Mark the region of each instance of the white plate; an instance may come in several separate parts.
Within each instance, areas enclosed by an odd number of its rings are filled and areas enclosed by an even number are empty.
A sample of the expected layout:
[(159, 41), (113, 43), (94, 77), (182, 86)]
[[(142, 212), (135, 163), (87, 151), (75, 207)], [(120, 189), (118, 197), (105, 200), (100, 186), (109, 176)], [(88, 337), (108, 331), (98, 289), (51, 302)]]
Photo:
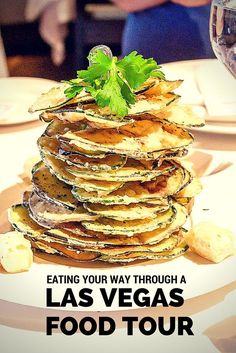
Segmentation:
[(208, 59), (204, 60), (194, 60), (174, 62), (161, 65), (166, 76), (166, 80), (174, 80), (181, 79), (184, 81), (179, 88), (174, 91), (181, 96), (181, 103), (185, 104), (200, 105), (204, 105), (204, 99), (200, 91), (195, 78), (195, 70), (197, 66), (203, 63), (208, 62)]
[[(217, 264), (213, 264), (189, 252), (186, 256), (182, 256), (171, 261), (161, 262), (151, 262), (128, 266), (115, 266), (117, 267), (87, 265), (83, 264), (79, 267), (72, 267), (49, 263), (34, 263), (29, 272), (9, 275), (5, 274), (0, 275), (1, 286), (0, 299), (15, 303), (45, 308), (46, 287), (53, 287), (53, 300), (58, 301), (62, 300), (66, 287), (72, 287), (76, 295), (81, 288), (86, 287), (93, 289), (94, 304), (88, 308), (79, 308), (80, 311), (90, 310), (94, 311), (123, 310), (118, 305), (117, 299), (111, 308), (107, 308), (104, 304), (99, 291), (99, 287), (105, 287), (109, 291), (112, 286), (111, 284), (85, 284), (83, 283), (71, 285), (50, 285), (46, 283), (47, 275), (99, 275), (121, 275), (177, 275), (179, 279), (183, 274), (186, 278), (187, 284), (162, 284), (160, 285), (168, 295), (169, 291), (174, 287), (179, 287), (184, 289), (184, 299), (195, 297), (217, 289), (235, 281), (236, 256), (232, 256), (221, 263)], [(207, 220), (230, 229), (236, 234), (235, 211), (236, 188), (234, 187), (236, 176), (236, 170), (234, 165), (217, 174), (203, 178), (204, 188), (202, 194), (197, 198), (193, 213), (193, 222), (196, 223)], [(152, 297), (159, 284), (145, 284), (142, 286), (148, 288)], [(113, 285), (115, 287), (131, 287), (134, 289), (140, 288), (140, 284), (135, 284), (132, 280), (129, 284), (119, 285)], [(76, 310), (75, 308), (68, 306), (65, 310)], [(8, 188), (5, 193), (9, 191), (9, 198), (11, 188)], [(33, 138), (31, 133), (28, 142)]]
[(207, 133), (218, 134), (228, 134), (232, 135), (236, 134), (236, 122), (229, 122), (207, 121), (207, 117), (205, 108), (202, 106), (196, 105), (192, 105), (193, 108), (196, 114), (200, 116), (205, 119), (205, 126), (203, 127), (197, 128), (199, 127), (193, 127), (189, 128), (190, 130), (195, 131)]
[(204, 127), (198, 128), (191, 128), (190, 130), (201, 132), (216, 134), (226, 134), (235, 135), (236, 133), (236, 123), (229, 123), (211, 122), (207, 122), (206, 120), (206, 124)]
[(181, 103), (204, 107), (206, 112), (205, 120), (210, 123), (204, 130), (208, 132), (220, 133), (222, 129), (217, 127), (217, 122), (222, 123), (222, 126), (227, 121), (229, 130), (226, 125), (223, 129), (222, 133), (235, 133), (235, 129), (231, 129), (229, 123), (236, 124), (236, 108), (235, 94), (236, 82), (223, 65), (216, 59), (205, 59), (201, 60), (196, 60), (182, 61), (165, 64), (163, 65), (163, 69), (168, 80), (183, 79), (184, 81), (180, 87), (175, 92), (181, 96)]
[(39, 78), (23, 77), (11, 77), (7, 78), (0, 78), (0, 125), (6, 125), (19, 124), (31, 121), (38, 120), (38, 114), (32, 114), (28, 113), (28, 108), (36, 99), (43, 92), (47, 91), (57, 83), (56, 81)]

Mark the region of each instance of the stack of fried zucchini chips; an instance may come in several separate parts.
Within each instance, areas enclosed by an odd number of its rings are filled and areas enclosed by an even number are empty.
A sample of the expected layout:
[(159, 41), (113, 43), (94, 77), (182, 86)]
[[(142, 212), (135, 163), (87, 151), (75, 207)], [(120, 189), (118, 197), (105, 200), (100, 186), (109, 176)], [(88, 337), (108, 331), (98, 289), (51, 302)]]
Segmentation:
[(186, 128), (204, 125), (203, 120), (196, 115), (190, 107), (178, 104), (179, 96), (173, 92), (183, 81), (169, 81), (150, 78), (136, 92), (136, 102), (130, 107), (127, 115), (123, 118), (112, 114), (108, 107), (99, 107), (92, 96), (84, 90), (69, 100), (64, 93), (67, 84), (62, 84), (43, 94), (31, 108), (31, 111), (40, 111), (40, 118), (48, 124), (44, 133), (38, 140), (38, 146), (42, 160), (33, 167), (32, 174), (32, 193), (25, 193), (23, 203), (13, 206), (9, 212), (9, 218), (13, 227), (24, 234), (31, 242), (33, 248), (46, 253), (55, 254), (79, 261), (101, 261), (109, 263), (128, 263), (138, 260), (154, 260), (173, 259), (188, 250), (183, 235), (183, 227), (191, 211), (194, 196), (202, 189), (199, 182), (184, 165), (183, 158), (194, 139)]

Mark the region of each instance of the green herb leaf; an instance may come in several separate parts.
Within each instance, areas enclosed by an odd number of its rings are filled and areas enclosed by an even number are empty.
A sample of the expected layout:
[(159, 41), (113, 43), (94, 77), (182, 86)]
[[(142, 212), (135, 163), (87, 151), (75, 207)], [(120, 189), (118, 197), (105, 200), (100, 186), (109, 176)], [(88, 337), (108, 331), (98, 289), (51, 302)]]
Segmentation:
[(94, 64), (90, 66), (87, 70), (83, 70), (77, 71), (78, 78), (82, 79), (86, 82), (93, 84), (96, 79), (106, 79), (106, 74), (108, 74), (112, 64), (112, 59), (111, 59), (100, 50), (97, 50), (93, 55), (93, 62)]
[[(157, 65), (155, 60), (151, 58), (149, 59), (144, 59), (142, 55), (138, 54), (135, 50), (117, 63), (118, 68), (132, 89), (136, 89), (140, 87), (148, 78), (152, 76), (159, 77), (160, 73), (159, 68), (161, 67)], [(162, 78), (164, 78), (163, 72), (161, 74)]]
[(95, 98), (97, 102), (97, 104), (101, 106), (102, 107), (109, 106), (110, 110), (120, 116), (125, 116), (128, 112), (128, 106), (126, 100), (122, 97), (121, 87), (119, 83), (118, 78), (116, 75), (111, 75), (101, 89), (97, 91), (96, 97)]
[(79, 94), (83, 89), (95, 98), (97, 104), (102, 107), (109, 107), (111, 112), (121, 117), (123, 117), (128, 114), (128, 108), (136, 101), (135, 91), (150, 77), (157, 77), (164, 80), (165, 76), (153, 58), (144, 59), (143, 56), (134, 51), (119, 61), (116, 57), (111, 58), (98, 49), (89, 58), (92, 63), (87, 70), (83, 70), (77, 71), (77, 78), (69, 81), (63, 81), (70, 85), (64, 92), (68, 98), (72, 98)]
[(134, 104), (136, 100), (136, 96), (135, 95), (130, 88), (129, 85), (118, 76), (118, 81), (121, 88), (121, 93), (123, 97), (126, 101), (127, 104), (130, 108), (130, 105)]
[(81, 92), (84, 87), (82, 86), (74, 85), (76, 84), (71, 84), (71, 86), (67, 88), (64, 92), (67, 97), (69, 98), (73, 98), (78, 94)]

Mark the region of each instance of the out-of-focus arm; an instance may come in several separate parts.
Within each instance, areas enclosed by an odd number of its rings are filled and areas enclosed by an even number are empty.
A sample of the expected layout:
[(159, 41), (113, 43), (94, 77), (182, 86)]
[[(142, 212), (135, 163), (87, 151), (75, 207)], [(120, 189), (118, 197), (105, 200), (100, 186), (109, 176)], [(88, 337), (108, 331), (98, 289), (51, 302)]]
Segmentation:
[(112, 0), (113, 3), (123, 10), (127, 12), (132, 12), (141, 11), (154, 6), (163, 4), (164, 3), (168, 1), (166, 0)]
[(194, 7), (203, 6), (208, 4), (212, 1), (210, 0), (171, 0), (171, 2), (181, 5), (188, 7)]

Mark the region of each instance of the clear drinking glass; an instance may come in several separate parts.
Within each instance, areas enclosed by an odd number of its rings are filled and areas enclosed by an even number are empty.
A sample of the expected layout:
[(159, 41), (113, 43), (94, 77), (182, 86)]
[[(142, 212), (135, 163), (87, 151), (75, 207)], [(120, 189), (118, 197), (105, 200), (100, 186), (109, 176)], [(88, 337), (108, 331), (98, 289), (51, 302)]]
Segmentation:
[(210, 34), (212, 47), (216, 56), (227, 68), (236, 79), (236, 0), (213, 0), (211, 8), (210, 25)]

